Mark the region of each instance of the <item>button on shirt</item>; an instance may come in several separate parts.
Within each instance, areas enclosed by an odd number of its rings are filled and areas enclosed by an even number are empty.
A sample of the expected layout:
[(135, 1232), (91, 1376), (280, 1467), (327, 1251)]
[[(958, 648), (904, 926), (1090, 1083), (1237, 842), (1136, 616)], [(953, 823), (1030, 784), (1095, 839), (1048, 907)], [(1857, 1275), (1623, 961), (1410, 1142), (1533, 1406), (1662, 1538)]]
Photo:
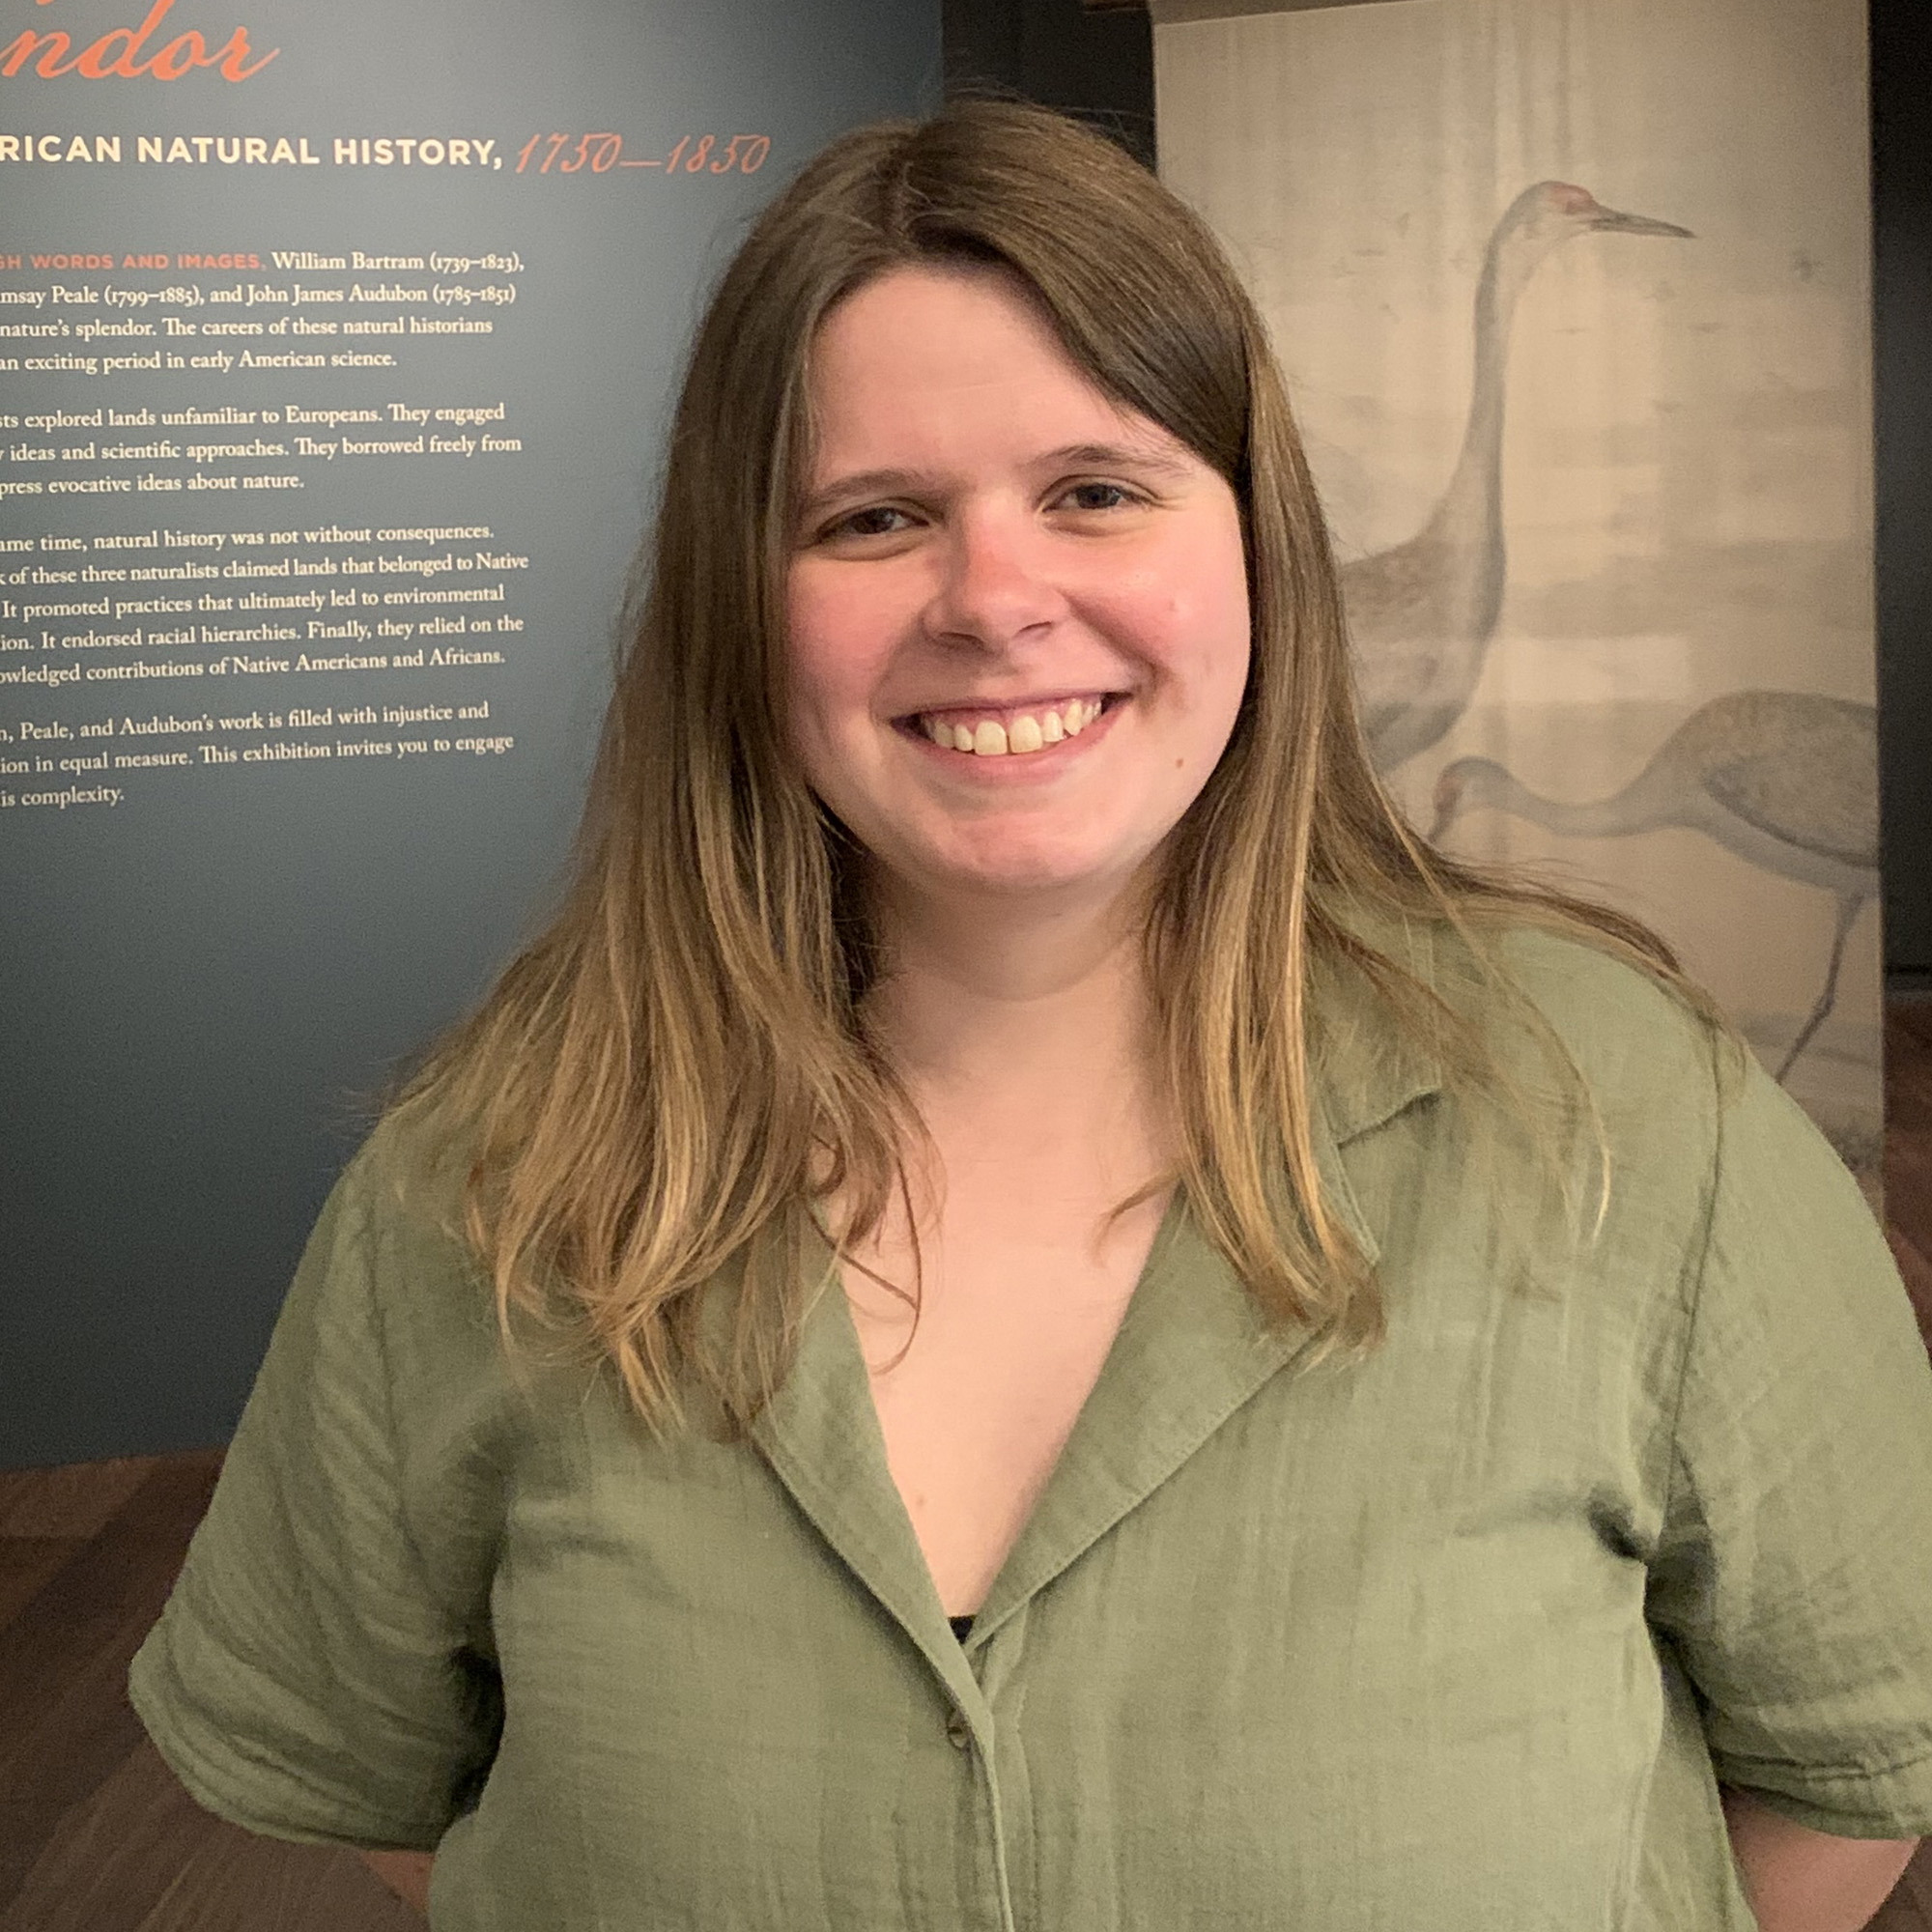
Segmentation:
[(1573, 944), (1520, 937), (1510, 957), (1596, 1095), (1611, 1157), (1607, 1210), (1579, 1236), (1551, 1222), (1547, 1184), (1354, 996), (1331, 987), (1318, 1006), (1317, 1149), (1335, 1205), (1374, 1257), (1391, 1326), (1364, 1362), (1310, 1366), (1306, 1332), (1268, 1328), (1177, 1191), (1096, 1386), (962, 1646), (951, 1630), (889, 1471), (852, 1318), (836, 1285), (813, 1305), (795, 1368), (746, 1441), (650, 1440), (611, 1384), (505, 1369), (488, 1299), (407, 1130), (379, 1129), (319, 1221), (185, 1574), (131, 1672), (133, 1701), (169, 1763), (209, 1809), (274, 1836), (439, 1850), (430, 1907), (437, 1932), (1753, 1932), (1719, 1809), (1719, 1779), (1819, 1832), (1876, 1838), (1932, 1832), (1932, 1371), (1880, 1235), (1851, 1179), (1796, 1107), (1756, 1068), (1724, 1099), (1703, 1031), (1639, 975)]

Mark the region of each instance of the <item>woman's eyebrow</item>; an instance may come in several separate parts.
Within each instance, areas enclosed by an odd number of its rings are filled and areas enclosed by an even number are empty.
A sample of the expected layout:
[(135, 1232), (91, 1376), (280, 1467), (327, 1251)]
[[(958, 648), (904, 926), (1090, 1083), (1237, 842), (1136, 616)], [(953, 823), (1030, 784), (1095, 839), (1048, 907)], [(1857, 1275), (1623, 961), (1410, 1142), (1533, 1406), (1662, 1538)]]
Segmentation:
[(1041, 467), (1128, 467), (1178, 480), (1186, 479), (1192, 472), (1183, 458), (1153, 445), (1139, 443), (1119, 444), (1098, 442), (1085, 442), (1062, 446), (1036, 459)]
[[(1026, 467), (1043, 469), (1069, 468), (1131, 468), (1179, 481), (1189, 477), (1189, 468), (1181, 458), (1149, 445), (1083, 442), (1061, 446), (1029, 459)], [(802, 508), (807, 515), (838, 498), (878, 495), (917, 494), (937, 488), (939, 479), (930, 473), (901, 469), (877, 469), (833, 478), (807, 497)]]
[(837, 499), (851, 497), (867, 497), (877, 495), (912, 494), (935, 488), (938, 479), (929, 474), (902, 469), (881, 469), (857, 472), (835, 478), (809, 495), (802, 505), (803, 513), (810, 514)]

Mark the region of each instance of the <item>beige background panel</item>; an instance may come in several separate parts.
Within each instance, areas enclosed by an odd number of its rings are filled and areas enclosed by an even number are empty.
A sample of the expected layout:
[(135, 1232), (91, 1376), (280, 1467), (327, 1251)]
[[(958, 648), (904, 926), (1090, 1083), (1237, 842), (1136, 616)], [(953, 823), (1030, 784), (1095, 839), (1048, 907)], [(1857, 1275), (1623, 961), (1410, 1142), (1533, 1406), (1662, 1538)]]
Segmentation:
[(1150, 10), (1156, 25), (1172, 22), (1185, 22), (1272, 13), (1367, 5), (1416, 4), (1416, 0), (1150, 0)]
[[(1845, 843), (1847, 816), (1875, 818), (1875, 772), (1860, 766), (1874, 684), (1865, 15), (1846, 0), (1392, 0), (1188, 20), (1157, 14), (1155, 64), (1161, 173), (1227, 240), (1273, 329), (1344, 562), (1361, 565), (1415, 535), (1443, 497), (1471, 414), (1478, 287), (1492, 234), (1519, 192), (1541, 181), (1577, 185), (1605, 206), (1690, 229), (1693, 236), (1581, 231), (1540, 259), (1515, 300), (1502, 367), (1506, 405), (1498, 462), (1507, 580), (1499, 616), (1439, 736), (1384, 766), (1391, 785), (1425, 831), (1434, 824), (1444, 774), (1463, 757), (1486, 757), (1556, 803), (1601, 802), (1634, 781), (1682, 724), (1703, 714), (1701, 757), (1732, 789), (1751, 733), (1780, 749), (1760, 804)], [(1583, 836), (1477, 803), (1445, 822), (1452, 850), (1525, 860), (1652, 919), (1741, 1019), (1770, 1065), (1779, 1068), (1825, 987), (1843, 886), (1867, 875), (1762, 839), (1747, 856), (1682, 823), (1616, 838)], [(1829, 1014), (1785, 1080), (1859, 1168), (1873, 1165), (1880, 1123), (1878, 910), (1874, 897), (1856, 916)], [(1735, 693), (1798, 694), (1774, 732)], [(1380, 684), (1408, 674), (1388, 656)]]

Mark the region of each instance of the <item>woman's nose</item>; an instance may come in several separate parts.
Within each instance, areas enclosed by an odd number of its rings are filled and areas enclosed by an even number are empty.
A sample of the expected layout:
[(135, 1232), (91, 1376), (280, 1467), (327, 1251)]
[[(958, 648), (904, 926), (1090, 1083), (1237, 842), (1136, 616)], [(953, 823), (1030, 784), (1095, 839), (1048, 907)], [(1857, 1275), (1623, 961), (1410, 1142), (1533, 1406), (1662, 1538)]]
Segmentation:
[(1051, 624), (1065, 610), (1065, 596), (1054, 578), (1048, 539), (1026, 520), (999, 513), (961, 516), (954, 520), (942, 553), (940, 579), (925, 613), (926, 627), (936, 639), (999, 649)]

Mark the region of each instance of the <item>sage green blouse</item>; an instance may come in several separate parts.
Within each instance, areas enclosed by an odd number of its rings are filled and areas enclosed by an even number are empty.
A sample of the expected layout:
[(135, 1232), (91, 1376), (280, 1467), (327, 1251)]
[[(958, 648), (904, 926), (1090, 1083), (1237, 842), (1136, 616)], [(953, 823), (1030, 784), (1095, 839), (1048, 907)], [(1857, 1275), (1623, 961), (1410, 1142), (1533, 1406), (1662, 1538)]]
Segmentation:
[(1859, 1838), (1932, 1832), (1932, 1370), (1878, 1229), (1853, 1182), (1796, 1107), (1758, 1071), (1721, 1099), (1705, 1033), (1639, 976), (1575, 945), (1511, 942), (1525, 985), (1576, 1056), (1601, 1109), (1613, 1162), (1607, 1210), (1593, 1239), (1559, 1238), (1529, 1167), (1495, 1152), (1428, 1063), (1394, 1045), (1361, 996), (1325, 1002), (1317, 1148), (1340, 1209), (1376, 1257), (1391, 1330), (1365, 1362), (1308, 1367), (1306, 1334), (1269, 1332), (1178, 1195), (1075, 1432), (962, 1646), (952, 1634), (890, 1475), (847, 1302), (835, 1289), (814, 1304), (796, 1369), (748, 1441), (651, 1444), (604, 1379), (512, 1381), (474, 1269), (397, 1183), (417, 1170), (406, 1138), (381, 1129), (344, 1176), (316, 1228), (185, 1572), (131, 1670), (134, 1706), (192, 1795), (229, 1820), (282, 1838), (438, 1849), (430, 1914), (437, 1932), (1751, 1932), (1719, 1811), (1719, 1779), (1815, 1830)]

